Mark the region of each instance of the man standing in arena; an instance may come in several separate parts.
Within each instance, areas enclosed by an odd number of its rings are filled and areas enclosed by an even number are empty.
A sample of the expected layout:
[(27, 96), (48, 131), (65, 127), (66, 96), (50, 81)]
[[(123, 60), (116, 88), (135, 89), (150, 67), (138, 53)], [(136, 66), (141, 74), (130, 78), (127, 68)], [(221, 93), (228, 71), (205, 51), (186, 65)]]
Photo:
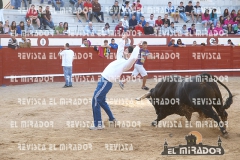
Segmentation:
[(66, 49), (62, 51), (60, 49), (59, 55), (62, 56), (62, 63), (64, 75), (65, 81), (65, 86), (64, 84), (63, 88), (72, 87), (72, 63), (74, 59), (74, 53), (73, 51), (69, 49), (69, 43), (66, 43), (64, 47)]
[(109, 64), (104, 70), (101, 75), (101, 79), (98, 82), (97, 87), (94, 93), (92, 101), (92, 106), (94, 122), (94, 127), (90, 127), (90, 130), (99, 130), (103, 129), (102, 122), (101, 113), (101, 106), (107, 114), (109, 118), (109, 121), (113, 122), (117, 122), (113, 115), (109, 106), (106, 102), (106, 96), (109, 91), (112, 87), (112, 82), (120, 78), (120, 77), (124, 71), (128, 71), (130, 69), (137, 59), (139, 52), (140, 47), (139, 49), (140, 42), (134, 49), (132, 48), (134, 47), (130, 46), (124, 50), (125, 42), (127, 38), (127, 35), (123, 35), (122, 39), (118, 45), (117, 56), (117, 60), (114, 61)]
[[(147, 77), (147, 73), (144, 67), (143, 66), (144, 63), (146, 59), (150, 54), (148, 49), (147, 48), (147, 43), (148, 42), (144, 41), (143, 40), (142, 47), (140, 50), (139, 54), (138, 59), (135, 64), (134, 67), (133, 74), (132, 72), (131, 80), (134, 77), (138, 76), (139, 72), (143, 78), (142, 88), (141, 86), (141, 88), (145, 90), (149, 90), (148, 86), (147, 88), (146, 85)], [(124, 88), (124, 84), (128, 81), (126, 80), (121, 81), (123, 82), (119, 82), (120, 87), (123, 89)]]

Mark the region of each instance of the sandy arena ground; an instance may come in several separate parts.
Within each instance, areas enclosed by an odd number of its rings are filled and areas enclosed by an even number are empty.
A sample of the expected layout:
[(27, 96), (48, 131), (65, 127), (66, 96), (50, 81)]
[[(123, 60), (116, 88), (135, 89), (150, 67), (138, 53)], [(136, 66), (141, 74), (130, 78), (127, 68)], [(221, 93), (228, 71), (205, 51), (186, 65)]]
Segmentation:
[[(67, 124), (68, 121), (92, 121), (92, 112), (91, 103), (66, 105), (60, 105), (60, 98), (69, 98), (73, 99), (80, 98), (91, 99), (96, 86), (96, 82), (89, 83), (85, 82), (75, 83), (73, 88), (62, 89), (63, 83), (42, 83), (25, 85), (1, 87), (0, 90), (0, 119), (0, 160), (81, 160), (85, 159), (104, 160), (126, 160), (130, 159), (139, 160), (160, 160), (164, 159), (175, 160), (196, 159), (200, 160), (207, 159), (237, 160), (240, 156), (240, 127), (239, 123), (240, 119), (240, 78), (235, 78), (231, 77), (229, 83), (225, 83), (233, 94), (235, 95), (233, 105), (227, 110), (229, 127), (227, 129), (230, 135), (228, 139), (221, 137), (225, 154), (221, 156), (162, 156), (164, 140), (167, 139), (169, 147), (176, 146), (180, 144), (186, 144), (185, 137), (190, 131), (198, 131), (202, 134), (203, 140), (203, 144), (216, 146), (218, 138), (221, 134), (218, 128), (189, 128), (184, 127), (180, 128), (152, 127), (151, 122), (156, 119), (155, 110), (148, 100), (145, 100), (141, 103), (134, 101), (135, 98), (147, 92), (140, 89), (141, 83), (128, 83), (122, 91), (116, 82), (108, 94), (107, 98), (128, 98), (128, 101), (113, 104), (111, 100), (111, 108), (114, 115), (120, 123), (117, 128), (111, 127), (105, 122), (106, 128), (101, 131), (91, 131), (85, 126), (69, 128)], [(25, 128), (21, 127), (21, 122), (32, 121), (36, 122), (43, 121), (53, 121), (53, 127), (45, 125), (44, 128), (29, 127)], [(25, 98), (39, 98), (46, 100), (46, 105), (36, 104), (38, 105), (24, 104), (20, 104), (19, 97), (22, 101)], [(60, 150), (60, 144), (80, 144), (86, 147), (78, 151), (74, 150)], [(120, 151), (119, 148), (106, 148), (107, 144), (127, 144), (133, 148), (128, 147), (129, 150)], [(166, 121), (176, 121), (184, 123), (186, 119), (177, 115), (172, 115), (163, 120)], [(41, 144), (38, 151), (31, 147), (24, 150), (20, 150), (24, 144)], [(221, 85), (220, 88), (224, 100), (228, 97), (227, 91)], [(152, 79), (147, 82), (150, 88), (154, 87), (157, 83)], [(192, 123), (199, 119), (197, 113), (192, 116)], [(56, 150), (49, 151), (50, 144), (55, 144)], [(50, 105), (49, 98), (55, 99), (56, 105)], [(127, 123), (126, 121), (131, 121), (131, 126), (125, 127), (123, 122)], [(103, 120), (107, 120), (107, 116), (103, 110), (102, 115)], [(46, 150), (41, 150), (44, 145), (46, 146)]]

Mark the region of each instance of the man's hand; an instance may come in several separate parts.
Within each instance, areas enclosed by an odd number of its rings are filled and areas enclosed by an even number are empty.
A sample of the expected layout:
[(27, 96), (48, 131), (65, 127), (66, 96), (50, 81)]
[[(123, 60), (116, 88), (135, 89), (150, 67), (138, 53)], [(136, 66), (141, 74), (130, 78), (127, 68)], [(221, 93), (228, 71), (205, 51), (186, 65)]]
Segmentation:
[(139, 47), (142, 43), (144, 41), (140, 41), (136, 46), (138, 46)]
[(58, 54), (59, 57), (61, 52), (62, 52), (61, 48)]

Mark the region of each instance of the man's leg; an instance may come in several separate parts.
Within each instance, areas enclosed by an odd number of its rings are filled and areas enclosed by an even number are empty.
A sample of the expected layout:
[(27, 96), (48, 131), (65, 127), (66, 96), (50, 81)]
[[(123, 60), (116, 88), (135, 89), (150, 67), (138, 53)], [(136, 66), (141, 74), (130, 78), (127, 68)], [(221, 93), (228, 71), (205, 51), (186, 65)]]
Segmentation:
[(64, 65), (63, 67), (63, 71), (64, 75), (65, 83), (64, 87), (66, 87), (68, 82), (67, 81), (67, 69)]
[(142, 66), (144, 65), (136, 65), (136, 67), (138, 70), (140, 74), (143, 78), (142, 88), (141, 86), (141, 88), (145, 90), (149, 90), (148, 86), (147, 88), (146, 86), (147, 76), (148, 78), (147, 73), (144, 67)]
[(106, 102), (106, 95), (112, 87), (112, 83), (110, 82), (109, 82), (102, 77), (100, 81), (99, 80), (98, 85), (94, 93), (94, 95), (92, 101), (92, 105), (94, 121), (94, 126), (97, 127), (102, 127), (102, 122), (100, 105), (102, 105), (103, 109), (105, 110), (108, 115), (110, 120), (113, 120), (114, 118), (112, 113), (107, 103)]
[(100, 20), (98, 16), (99, 14), (99, 12), (93, 12), (94, 17), (96, 18), (99, 23), (100, 21)]
[(52, 0), (52, 3), (55, 8), (55, 10), (58, 10), (58, 7), (56, 3), (56, 0)]
[(104, 17), (103, 12), (100, 12), (102, 22), (104, 22)]
[(70, 78), (69, 79), (69, 87), (72, 87), (72, 67), (69, 67), (68, 72)]
[(62, 0), (60, 0), (60, 4), (61, 2), (60, 7), (64, 7), (64, 1)]

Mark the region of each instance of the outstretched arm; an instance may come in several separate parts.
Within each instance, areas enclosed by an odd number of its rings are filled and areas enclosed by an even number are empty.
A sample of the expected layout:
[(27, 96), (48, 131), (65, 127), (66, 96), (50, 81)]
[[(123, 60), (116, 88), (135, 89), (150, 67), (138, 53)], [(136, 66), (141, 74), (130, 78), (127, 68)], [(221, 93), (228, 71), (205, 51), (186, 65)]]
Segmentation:
[(140, 49), (139, 45), (140, 46), (142, 42), (142, 41), (138, 44), (137, 44), (132, 53), (129, 59), (128, 59), (126, 64), (124, 68), (128, 70), (128, 68), (129, 70), (138, 58), (139, 53)]
[(118, 44), (117, 56), (117, 60), (121, 59), (123, 55), (125, 43), (126, 38), (127, 40), (127, 35), (123, 35), (123, 36), (121, 40)]

